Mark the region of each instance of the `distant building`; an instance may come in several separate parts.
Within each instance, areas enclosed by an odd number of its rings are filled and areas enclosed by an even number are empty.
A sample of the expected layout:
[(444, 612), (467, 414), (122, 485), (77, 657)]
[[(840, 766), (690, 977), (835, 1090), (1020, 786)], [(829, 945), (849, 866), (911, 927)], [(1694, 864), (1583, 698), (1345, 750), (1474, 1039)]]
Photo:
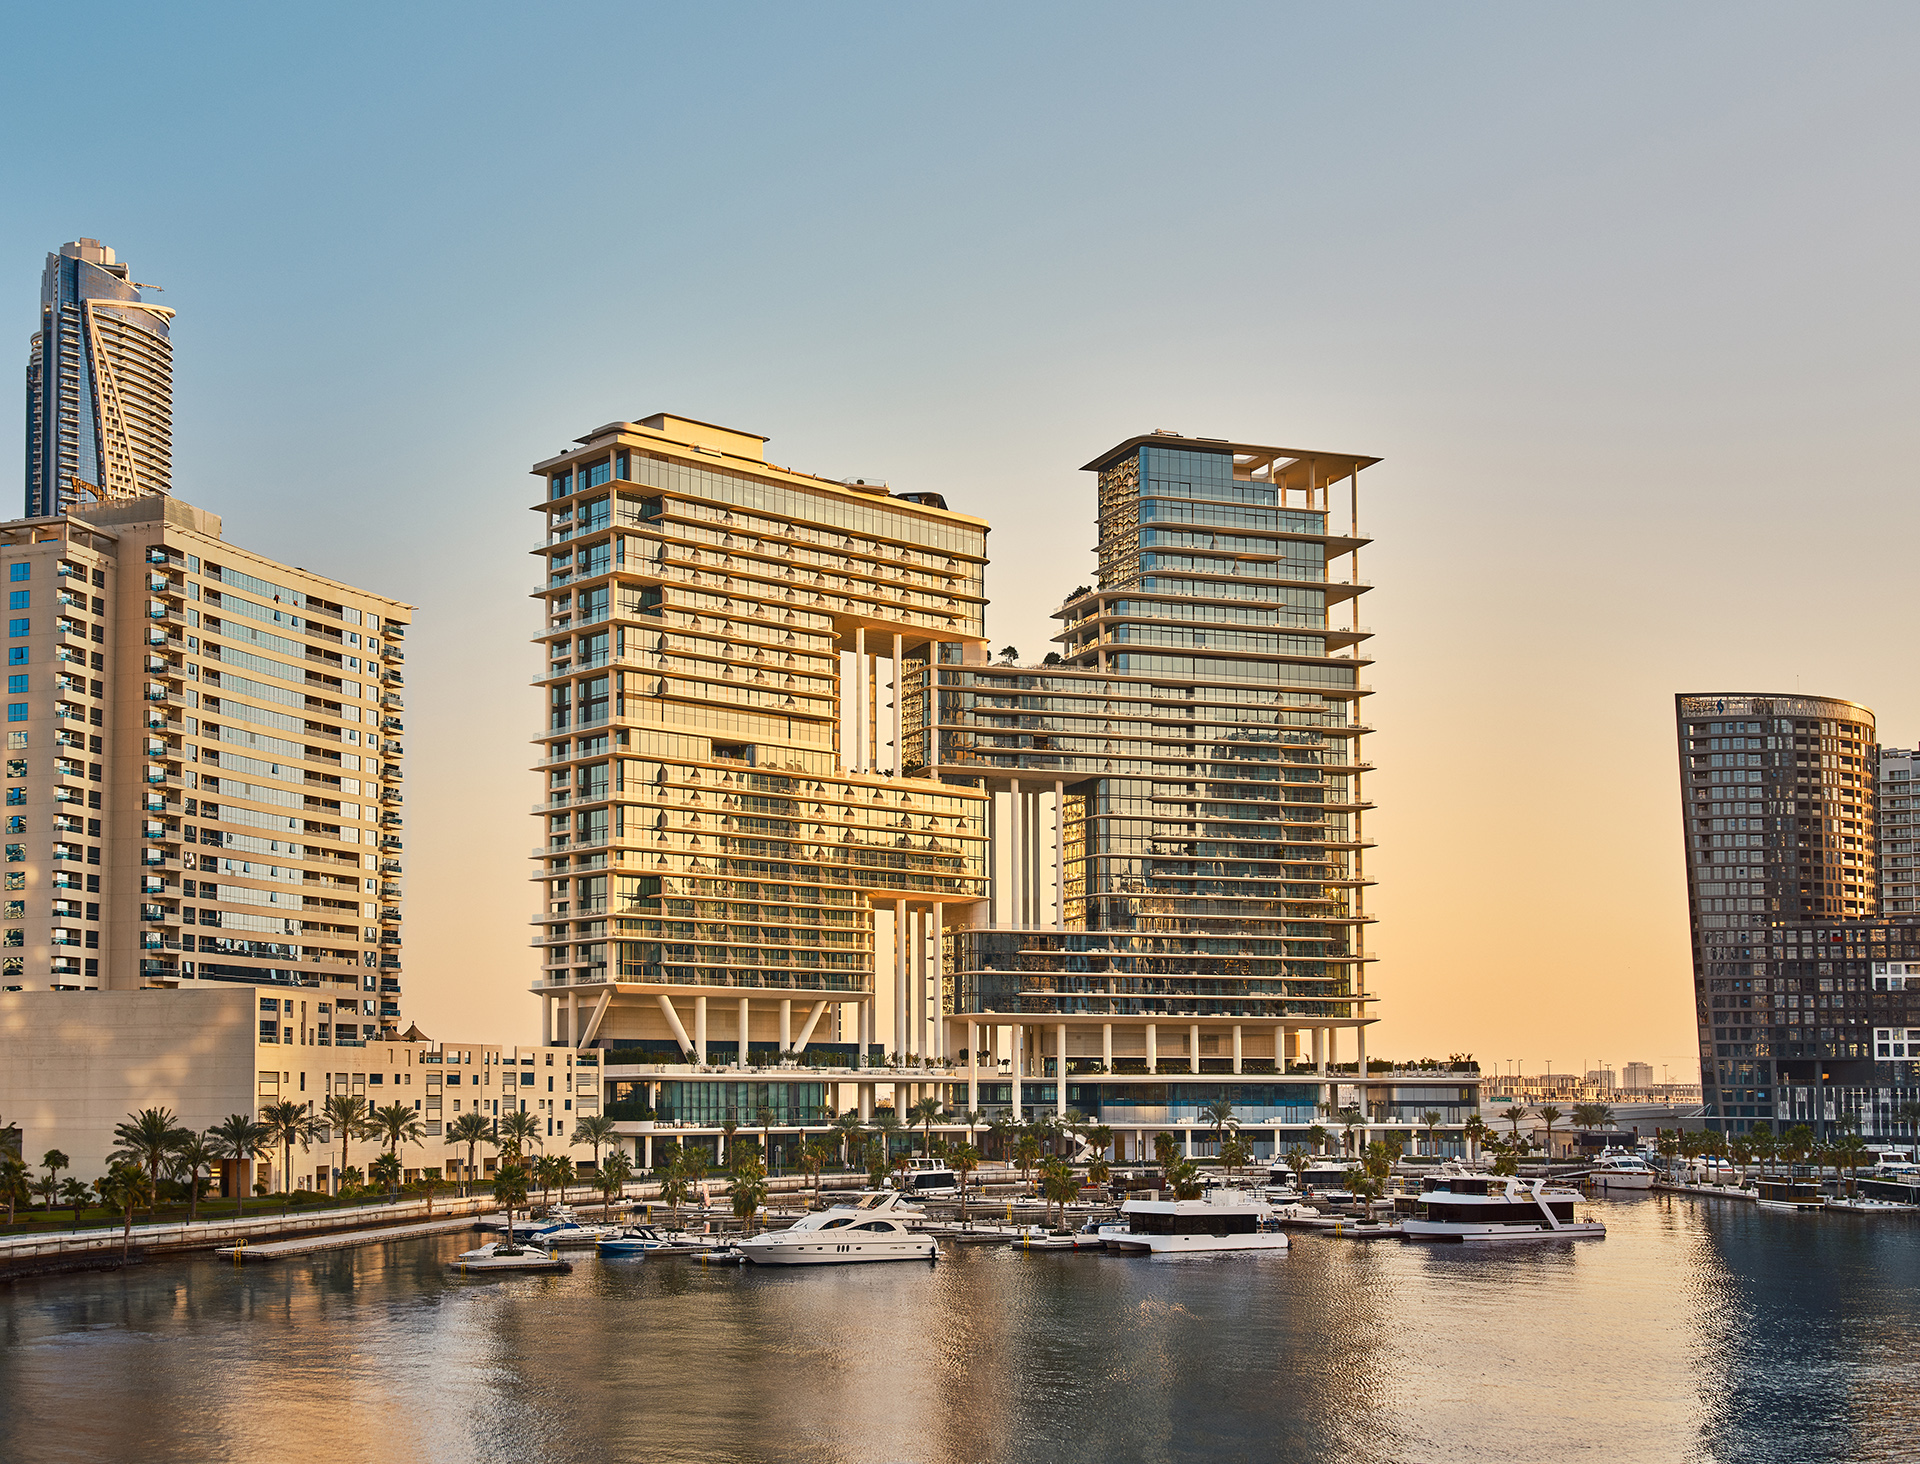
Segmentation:
[(1622, 1072), (1622, 1083), (1624, 1088), (1630, 1091), (1643, 1092), (1652, 1088), (1654, 1081), (1654, 1069), (1651, 1064), (1640, 1062), (1630, 1062), (1624, 1065)]
[[(1870, 708), (1829, 698), (1743, 693), (1679, 694), (1676, 713), (1697, 1018), (1706, 1116), (1710, 1127), (1742, 1133), (1756, 1120), (1776, 1120), (1781, 1086), (1868, 1079), (1867, 985), (1862, 982), (1816, 990), (1814, 969), (1794, 960), (1791, 973), (1769, 968), (1769, 935), (1776, 944), (1792, 923), (1859, 920), (1876, 912), (1875, 724)], [(1820, 1019), (1810, 1028), (1802, 1022), (1801, 998), (1819, 998)], [(1774, 1003), (1783, 974), (1792, 1004), (1783, 1011)], [(1834, 1074), (1835, 1062), (1853, 1065)]]
[(1585, 1075), (1585, 1082), (1590, 1089), (1603, 1094), (1611, 1093), (1616, 1086), (1616, 1075), (1612, 1069), (1604, 1068), (1588, 1070)]
[(1915, 750), (1883, 747), (1878, 750), (1879, 826), (1876, 839), (1880, 874), (1879, 913), (1892, 915), (1916, 911), (1915, 858), (1915, 807), (1914, 802)]
[(79, 239), (48, 255), (42, 280), (39, 330), (32, 336), (27, 375), (27, 408), (25, 516), (40, 517), (61, 513), (86, 502), (171, 491), (172, 310), (142, 301), (143, 286), (131, 280), (129, 267), (96, 239)]

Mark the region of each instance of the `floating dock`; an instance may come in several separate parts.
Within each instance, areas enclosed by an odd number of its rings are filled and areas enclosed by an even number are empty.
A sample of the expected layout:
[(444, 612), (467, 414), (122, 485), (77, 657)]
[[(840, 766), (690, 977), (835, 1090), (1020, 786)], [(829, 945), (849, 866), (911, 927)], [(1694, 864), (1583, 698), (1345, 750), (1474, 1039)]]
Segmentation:
[(218, 1247), (215, 1254), (238, 1262), (280, 1260), (323, 1252), (475, 1230), (477, 1217), (468, 1216), (363, 1230), (330, 1233), (286, 1240)]

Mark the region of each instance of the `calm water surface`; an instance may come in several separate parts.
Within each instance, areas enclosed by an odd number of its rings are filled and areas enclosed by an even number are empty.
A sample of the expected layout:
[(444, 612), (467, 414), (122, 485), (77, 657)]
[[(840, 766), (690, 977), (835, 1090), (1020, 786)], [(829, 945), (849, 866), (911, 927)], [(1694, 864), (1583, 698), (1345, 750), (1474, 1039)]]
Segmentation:
[(939, 1263), (808, 1270), (703, 1269), (682, 1261), (581, 1262), (571, 1276), (463, 1282), (442, 1269), (466, 1238), (406, 1243), (275, 1265), (169, 1264), (0, 1287), (0, 1459), (126, 1461), (692, 1461), (1352, 1460), (1357, 1461), (1726, 1461), (1743, 1464), (1920, 1458), (1920, 1225), (1901, 1219), (1773, 1216), (1743, 1205), (1653, 1197), (1592, 1204), (1612, 1231), (1605, 1241), (1481, 1249), (1345, 1242), (1304, 1234), (1284, 1256), (1164, 1260), (955, 1248)]

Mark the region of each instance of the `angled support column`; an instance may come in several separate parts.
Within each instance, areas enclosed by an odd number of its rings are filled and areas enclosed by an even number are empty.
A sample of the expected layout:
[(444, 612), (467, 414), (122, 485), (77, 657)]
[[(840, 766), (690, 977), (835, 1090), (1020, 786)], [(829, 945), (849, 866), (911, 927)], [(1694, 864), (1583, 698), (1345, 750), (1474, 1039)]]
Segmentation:
[[(804, 1052), (817, 1024), (829, 1005), (828, 1000), (822, 1000), (815, 1003), (798, 1036), (790, 1046), (790, 1051), (796, 1055)], [(783, 1007), (790, 1006), (790, 1003), (783, 1003)]]
[(694, 1045), (687, 1033), (668, 995), (664, 993), (658, 993), (656, 999), (673, 1035), (685, 1055), (692, 1057), (694, 1050)]

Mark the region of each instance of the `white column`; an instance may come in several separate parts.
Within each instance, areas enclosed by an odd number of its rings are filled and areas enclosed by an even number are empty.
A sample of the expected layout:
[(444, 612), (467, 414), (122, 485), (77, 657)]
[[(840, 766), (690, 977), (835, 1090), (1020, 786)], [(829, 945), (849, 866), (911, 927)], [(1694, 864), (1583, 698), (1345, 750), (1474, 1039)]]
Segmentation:
[(1066, 887), (1064, 861), (1064, 781), (1056, 780), (1054, 786), (1053, 832), (1054, 836), (1054, 929), (1065, 930), (1065, 895)]
[(1232, 1056), (1233, 1062), (1232, 1071), (1236, 1074), (1243, 1074), (1243, 1049), (1242, 1028), (1240, 1024), (1235, 1024), (1232, 1029)]
[(567, 1046), (578, 1046), (581, 1028), (579, 1018), (579, 998), (577, 990), (569, 990), (568, 995), (568, 1013)]
[(1025, 901), (1024, 845), (1025, 823), (1020, 783), (1017, 777), (1010, 780), (1008, 831), (1008, 897), (1005, 918), (1010, 927), (1017, 928), (1025, 924), (1023, 916)]
[(1197, 1023), (1189, 1027), (1189, 1055), (1190, 1071), (1194, 1073), (1200, 1072), (1200, 1029)]
[(966, 1023), (968, 1062), (968, 1085), (967, 1108), (970, 1113), (979, 1109), (979, 1054), (978, 1045), (979, 1025), (971, 1020)]
[(987, 908), (987, 924), (989, 928), (999, 928), (1002, 903), (999, 874), (1003, 850), (999, 830), (999, 794), (988, 788), (985, 811), (987, 844), (985, 861)]
[(1056, 1064), (1056, 1113), (1061, 1116), (1065, 1115), (1067, 1108), (1067, 1025), (1059, 1022), (1055, 1028)]
[(909, 1049), (910, 1015), (908, 999), (908, 958), (907, 935), (908, 916), (906, 900), (902, 898), (894, 900), (894, 956), (892, 978), (894, 1013), (894, 1052), (904, 1055)]
[(1157, 1071), (1157, 1024), (1150, 1022), (1145, 1025), (1146, 1070), (1151, 1075)]
[(1111, 1072), (1113, 1064), (1113, 1026), (1111, 1022), (1103, 1023), (1102, 1032), (1102, 1064), (1104, 1068)]
[(541, 996), (542, 1018), (543, 1046), (550, 1046), (553, 1042), (553, 1003), (551, 993), (542, 992)]
[(694, 1063), (705, 1064), (708, 1059), (708, 998), (703, 995), (695, 997)]
[(738, 1066), (744, 1069), (749, 1066), (750, 1010), (750, 999), (743, 997), (738, 1000)]
[(930, 995), (928, 989), (927, 935), (929, 920), (928, 912), (922, 911), (912, 917), (914, 942), (912, 956), (916, 1022), (913, 1049), (919, 1052), (924, 1063), (932, 1053), (935, 1043), (931, 1030)]
[(1011, 1083), (1011, 1117), (1016, 1123), (1022, 1119), (1022, 1072), (1024, 1027), (1017, 1022), (1008, 1026), (1009, 1064)]
[(1273, 1035), (1275, 1059), (1275, 1075), (1284, 1075), (1287, 1069), (1288, 1030), (1282, 1026), (1275, 1026)]
[(1312, 1061), (1317, 1075), (1324, 1078), (1328, 1075), (1327, 1029), (1320, 1027), (1311, 1028), (1312, 1034)]
[(903, 768), (903, 760), (901, 743), (903, 722), (902, 703), (904, 686), (903, 669), (903, 636), (895, 633), (893, 641), (892, 754), (889, 765), (897, 777)]
[(936, 900), (930, 906), (926, 919), (927, 947), (926, 962), (932, 1036), (932, 1056), (944, 1063), (951, 1058), (951, 1033), (944, 1008), (944, 944), (942, 940), (944, 905)]
[(780, 1052), (784, 1054), (790, 1052), (793, 1046), (792, 1025), (792, 999), (783, 997), (779, 1004), (779, 1027), (778, 1042)]
[(864, 628), (858, 628), (855, 635), (853, 704), (854, 722), (852, 755), (848, 761), (848, 768), (856, 773), (866, 768), (868, 678)]

